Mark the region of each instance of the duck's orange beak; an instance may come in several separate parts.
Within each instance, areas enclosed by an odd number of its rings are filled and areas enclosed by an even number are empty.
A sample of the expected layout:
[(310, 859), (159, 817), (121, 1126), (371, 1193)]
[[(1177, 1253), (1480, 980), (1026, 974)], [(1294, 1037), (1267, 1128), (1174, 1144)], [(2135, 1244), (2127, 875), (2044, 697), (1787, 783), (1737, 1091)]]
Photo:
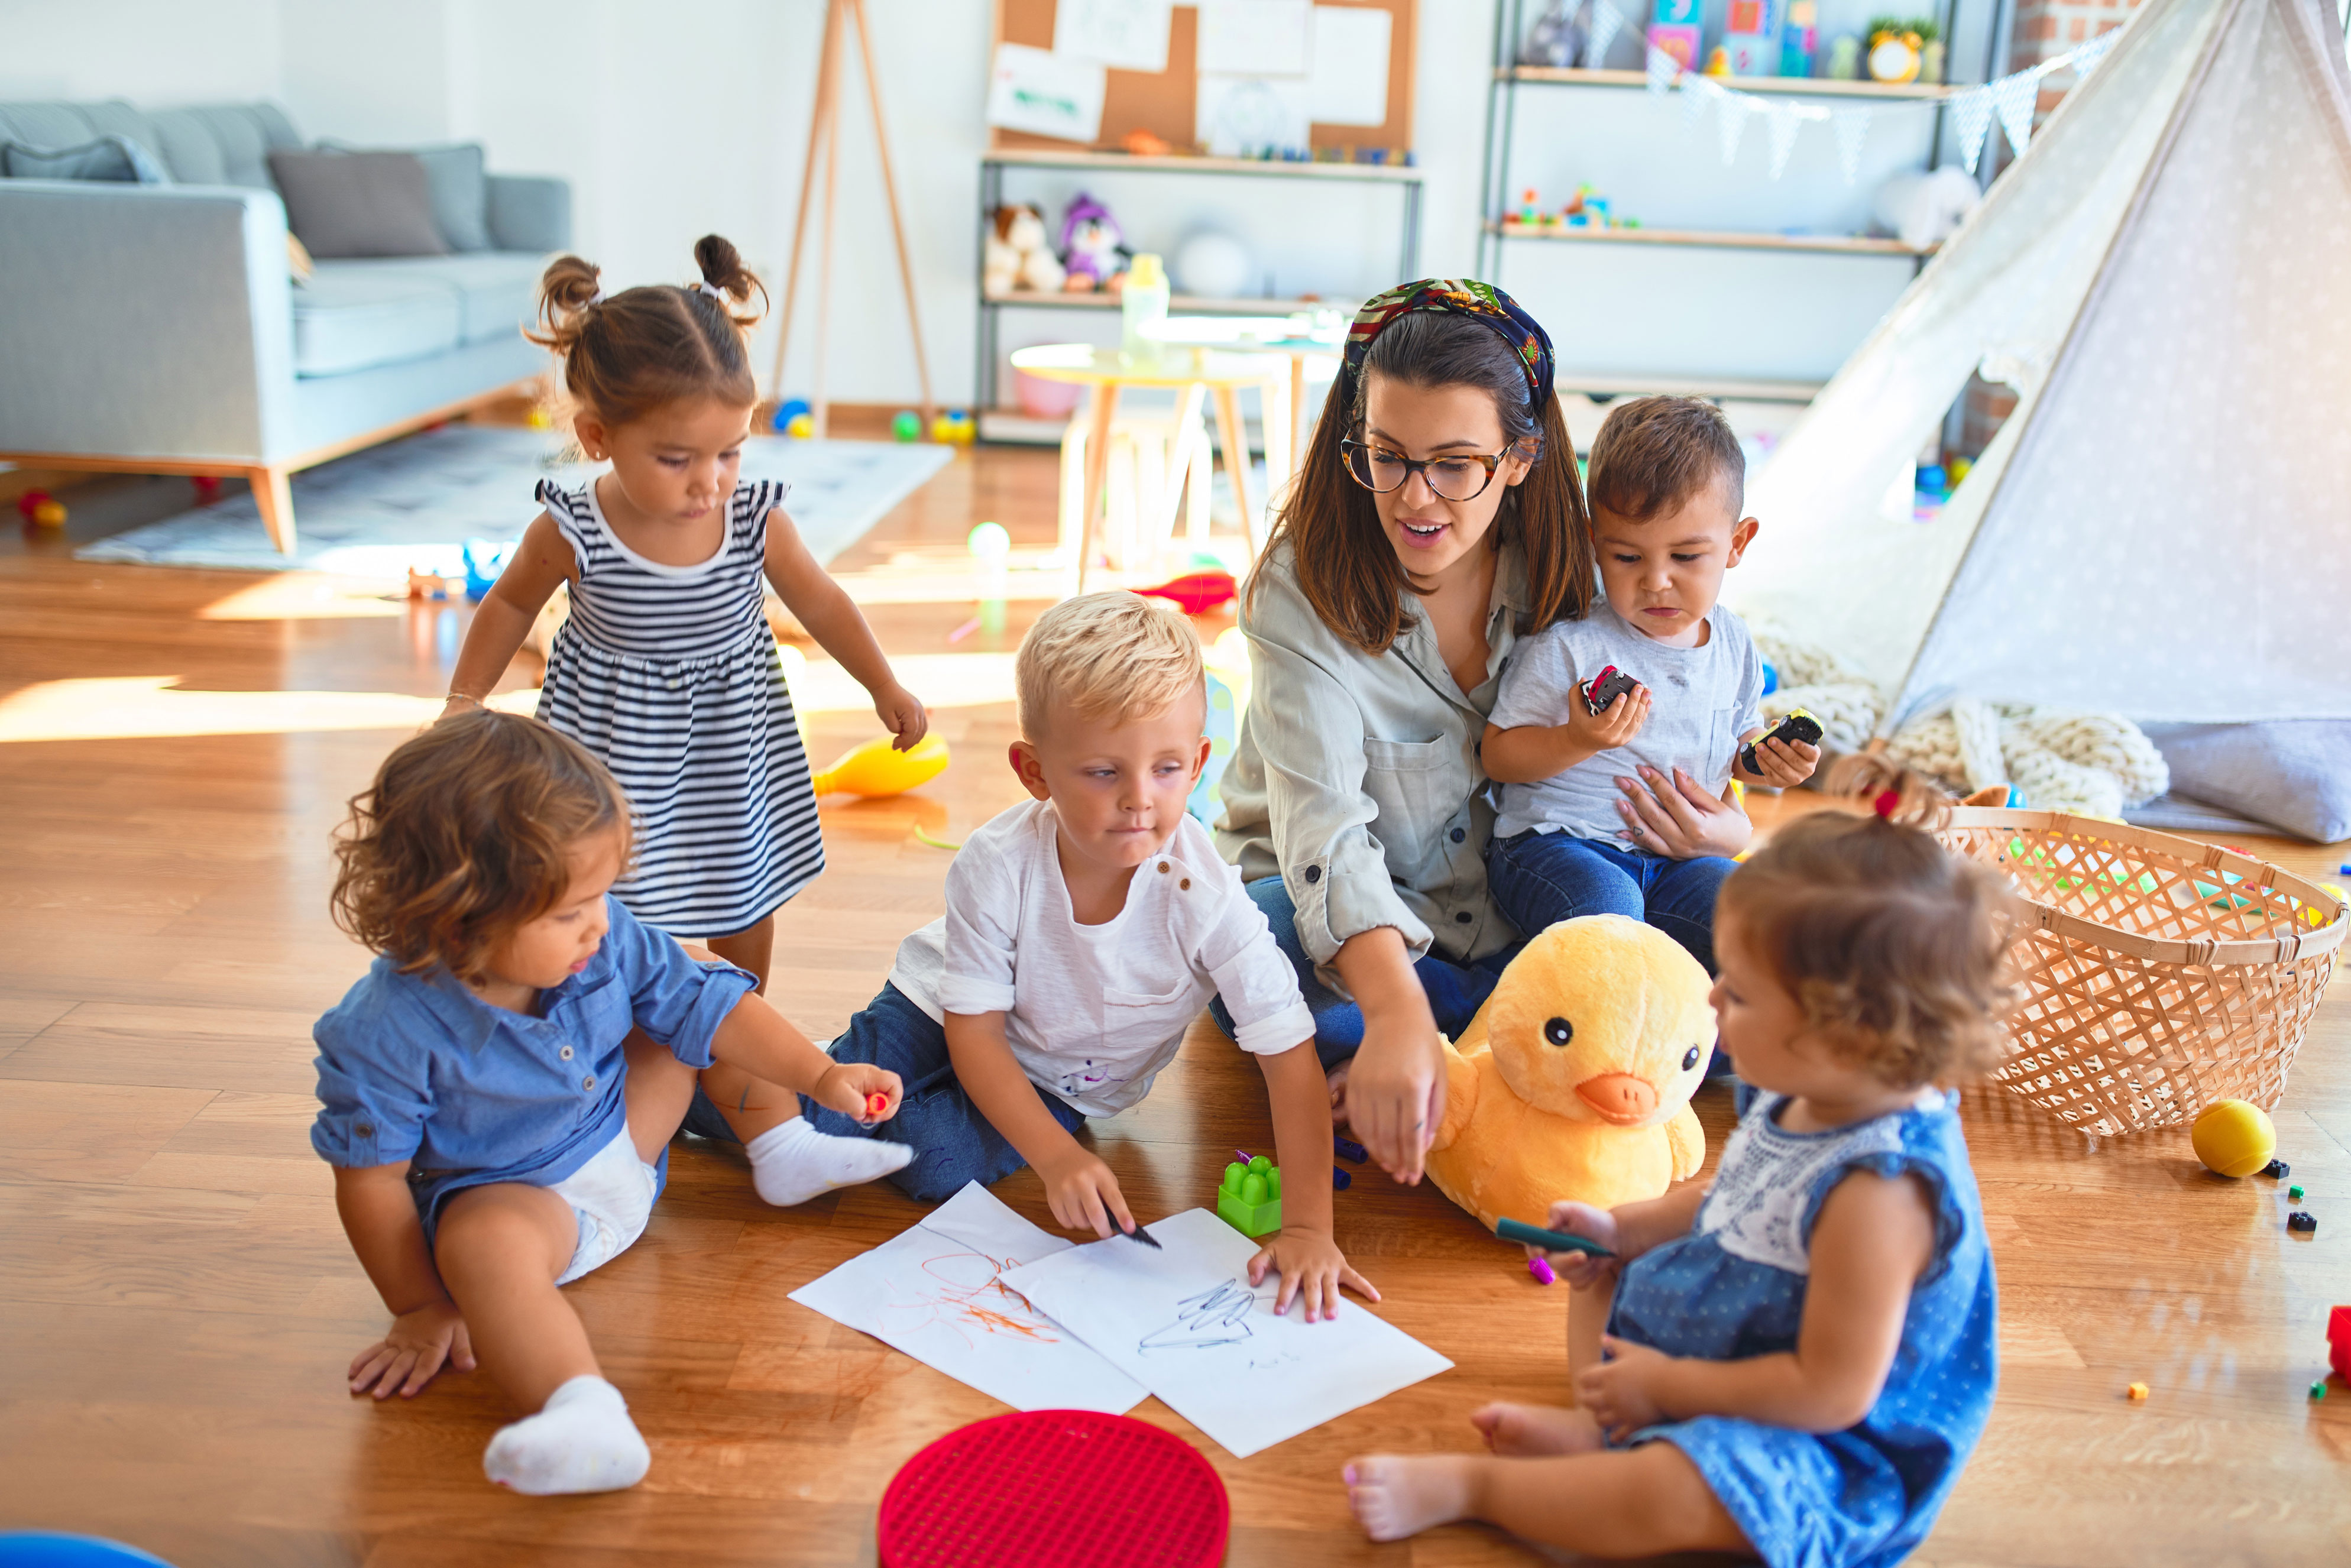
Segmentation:
[(1613, 1072), (1593, 1076), (1575, 1086), (1575, 1094), (1606, 1122), (1620, 1125), (1639, 1124), (1654, 1113), (1658, 1102), (1658, 1092), (1647, 1080), (1629, 1073)]

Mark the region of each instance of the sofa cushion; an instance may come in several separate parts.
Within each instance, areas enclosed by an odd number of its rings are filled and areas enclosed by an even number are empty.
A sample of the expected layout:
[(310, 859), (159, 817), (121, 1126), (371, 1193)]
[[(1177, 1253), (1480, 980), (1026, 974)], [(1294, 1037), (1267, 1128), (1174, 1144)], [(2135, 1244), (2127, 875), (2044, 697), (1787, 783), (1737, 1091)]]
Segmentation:
[(0, 104), (0, 139), (46, 147), (65, 147), (82, 144), (103, 133), (85, 106), (59, 103), (21, 102)]
[(204, 125), (222, 152), (226, 183), (255, 189), (276, 189), (266, 155), (273, 150), (297, 148), (300, 143), (284, 115), (270, 105), (196, 106), (184, 111)]
[(293, 292), (294, 363), (298, 377), (327, 376), (435, 355), (457, 347), (461, 341), (462, 304), (458, 288), (425, 271), (391, 269), (363, 261), (320, 261), (307, 285)]
[(162, 156), (177, 180), (183, 183), (218, 185), (231, 184), (224, 154), (206, 124), (191, 110), (171, 110), (158, 112), (147, 118), (149, 144)]
[(172, 183), (156, 159), (140, 143), (124, 135), (111, 133), (73, 147), (47, 149), (16, 141), (0, 141), (0, 177), (161, 184)]
[(333, 263), (333, 270), (350, 277), (413, 283), (448, 290), (458, 302), (460, 340), (467, 344), (515, 337), (533, 319), (543, 257), (530, 253), (488, 251), (432, 258), (364, 259)]
[(289, 226), (317, 259), (444, 255), (448, 247), (434, 220), (427, 178), (422, 162), (410, 153), (310, 152), (275, 148), (266, 158), (287, 211)]
[[(493, 248), (487, 221), (488, 197), (484, 150), (478, 143), (386, 150), (410, 152), (424, 165), (434, 223), (451, 251), (479, 252)], [(341, 152), (370, 150), (328, 139), (318, 143), (321, 150)]]

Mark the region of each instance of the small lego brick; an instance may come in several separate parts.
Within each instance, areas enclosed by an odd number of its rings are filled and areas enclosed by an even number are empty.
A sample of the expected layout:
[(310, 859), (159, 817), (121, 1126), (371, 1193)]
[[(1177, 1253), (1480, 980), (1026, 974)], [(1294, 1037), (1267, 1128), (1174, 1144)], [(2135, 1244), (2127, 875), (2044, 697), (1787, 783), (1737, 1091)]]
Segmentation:
[(1531, 1255), (1527, 1260), (1528, 1270), (1538, 1282), (1547, 1286), (1555, 1282), (1556, 1274), (1546, 1260), (1539, 1255)]
[(2289, 1231), (2300, 1233), (2314, 1233), (2318, 1224), (2314, 1217), (2307, 1211), (2298, 1210), (2289, 1214), (2286, 1224)]
[(2290, 1201), (2299, 1203), (2305, 1197), (2305, 1188), (2299, 1184), (2289, 1186), (2287, 1195)]
[(2314, 1401), (2325, 1399), (2328, 1392), (2328, 1385), (2325, 1379), (2314, 1381), (2309, 1385), (2308, 1397)]
[(1217, 1213), (1225, 1220), (1253, 1239), (1280, 1228), (1280, 1172), (1267, 1156), (1251, 1157), (1246, 1165), (1237, 1162), (1227, 1165), (1217, 1196)]
[(1359, 1143), (1346, 1137), (1334, 1134), (1333, 1149), (1339, 1155), (1357, 1164), (1365, 1163), (1368, 1157), (1366, 1149)]
[(2143, 1402), (2148, 1399), (2150, 1391), (2148, 1385), (2143, 1382), (2133, 1382), (2127, 1385), (2126, 1396), (2132, 1402)]
[(2259, 1174), (2273, 1179), (2283, 1179), (2290, 1174), (2291, 1166), (2287, 1162), (2273, 1157), (2262, 1169)]

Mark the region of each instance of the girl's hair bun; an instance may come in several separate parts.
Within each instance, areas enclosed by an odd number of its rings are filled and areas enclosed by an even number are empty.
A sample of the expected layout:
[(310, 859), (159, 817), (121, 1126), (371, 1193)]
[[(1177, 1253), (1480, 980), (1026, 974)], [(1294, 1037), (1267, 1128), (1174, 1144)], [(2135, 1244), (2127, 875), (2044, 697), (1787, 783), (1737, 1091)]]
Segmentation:
[(747, 305), (755, 290), (760, 298), (760, 310), (739, 324), (747, 325), (766, 310), (768, 298), (762, 283), (743, 262), (736, 246), (724, 237), (714, 234), (703, 236), (695, 246), (695, 256), (705, 283), (739, 305)]
[(587, 309), (597, 301), (601, 289), (601, 270), (578, 256), (566, 254), (556, 258), (543, 272), (540, 291), (540, 317), (545, 331), (525, 334), (560, 355), (568, 355), (582, 329)]

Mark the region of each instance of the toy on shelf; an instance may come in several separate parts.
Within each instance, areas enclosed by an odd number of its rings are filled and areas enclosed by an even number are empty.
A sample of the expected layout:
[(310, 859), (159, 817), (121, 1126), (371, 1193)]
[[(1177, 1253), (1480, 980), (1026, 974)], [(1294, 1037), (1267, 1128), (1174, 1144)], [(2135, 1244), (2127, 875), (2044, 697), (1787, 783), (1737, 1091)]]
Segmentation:
[(1032, 204), (998, 205), (991, 214), (984, 241), (983, 287), (991, 297), (1022, 290), (1049, 293), (1061, 291), (1066, 275), (1049, 244), (1042, 210)]
[(1520, 66), (1557, 68), (1575, 67), (1581, 63), (1589, 36), (1582, 18), (1583, 7), (1581, 0), (1552, 0), (1548, 7), (1531, 25), (1517, 58)]
[(1867, 66), (1871, 78), (1883, 84), (1896, 85), (1913, 82), (1921, 75), (1919, 52), (1924, 41), (1919, 24), (1888, 16), (1874, 18), (1866, 28), (1868, 38)]
[(1173, 144), (1152, 131), (1139, 128), (1129, 131), (1121, 142), (1122, 149), (1131, 155), (1141, 157), (1155, 157), (1166, 156), (1176, 152)]
[(893, 415), (891, 427), (893, 439), (902, 443), (913, 443), (921, 439), (923, 432), (921, 416), (913, 410), (901, 410)]
[(2277, 1137), (2271, 1119), (2261, 1109), (2241, 1099), (2226, 1099), (2210, 1104), (2197, 1117), (2191, 1131), (2191, 1145), (2199, 1160), (2216, 1174), (2233, 1178), (2248, 1177), (2262, 1170), (2274, 1153)]
[(936, 415), (932, 422), (930, 435), (932, 442), (952, 445), (971, 445), (976, 439), (977, 426), (970, 412), (963, 409), (947, 409)]
[(1741, 77), (1772, 77), (1780, 73), (1785, 0), (1729, 0), (1723, 47), (1727, 54), (1729, 74)]
[(1708, 55), (1702, 74), (1711, 78), (1722, 78), (1729, 77), (1731, 73), (1729, 52), (1726, 47), (1718, 44)]
[(1131, 253), (1124, 246), (1123, 232), (1107, 207), (1082, 191), (1074, 196), (1065, 214), (1061, 235), (1065, 292), (1083, 292), (1117, 287), (1123, 279)]
[(1701, 59), (1705, 0), (1656, 0), (1647, 37), (1648, 45), (1672, 57), (1683, 71), (1697, 70)]
[(1603, 1207), (1658, 1197), (1674, 1182), (1697, 1174), (1704, 1157), (1703, 1134), (1687, 1101), (1704, 1076), (1717, 1031), (1705, 970), (1676, 941), (1641, 922), (1613, 915), (1563, 920), (1537, 936), (1513, 959), (1457, 1045), (1446, 1045), (1447, 1111), (1430, 1147), (1426, 1171), (1443, 1193), (1489, 1228), (1506, 1214), (1545, 1214), (1555, 1199), (1573, 1199)]
[(1187, 615), (1199, 615), (1233, 601), (1238, 595), (1238, 583), (1231, 573), (1220, 569), (1196, 571), (1180, 576), (1162, 584), (1134, 590), (1138, 594), (1161, 598), (1174, 602)]
[(895, 796), (919, 787), (946, 770), (951, 759), (946, 742), (933, 733), (904, 752), (894, 748), (894, 737), (886, 734), (873, 737), (847, 752), (811, 779), (812, 791), (820, 796), (839, 791), (872, 799)]
[(1244, 1164), (1237, 1161), (1227, 1165), (1217, 1196), (1217, 1211), (1219, 1217), (1253, 1239), (1280, 1228), (1281, 1172), (1266, 1155), (1257, 1155)]
[(1777, 74), (1782, 78), (1811, 78), (1817, 41), (1817, 0), (1788, 0), (1785, 17), (1781, 35), (1781, 45)]
[(1834, 39), (1831, 45), (1824, 76), (1829, 79), (1851, 81), (1860, 78), (1862, 40), (1854, 35), (1844, 35)]
[(1249, 250), (1230, 235), (1212, 229), (1189, 235), (1176, 250), (1172, 260), (1172, 281), (1186, 294), (1198, 298), (1238, 299), (1249, 292), (1257, 267)]

